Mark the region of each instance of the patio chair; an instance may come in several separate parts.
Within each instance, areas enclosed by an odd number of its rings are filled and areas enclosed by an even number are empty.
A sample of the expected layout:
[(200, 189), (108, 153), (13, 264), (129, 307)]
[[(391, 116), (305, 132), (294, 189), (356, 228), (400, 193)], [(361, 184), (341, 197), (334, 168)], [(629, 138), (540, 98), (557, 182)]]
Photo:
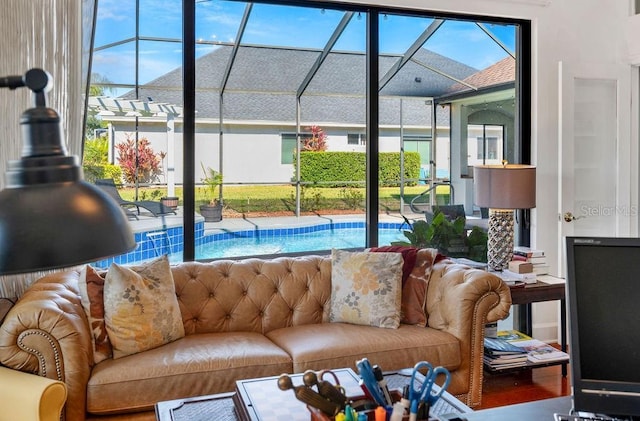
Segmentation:
[(481, 219), (471, 218), (466, 218), (466, 213), (463, 204), (457, 204), (455, 205), (436, 205), (432, 207), (432, 211), (425, 212), (425, 217), (428, 223), (432, 222), (435, 211), (438, 210), (445, 215), (445, 218), (450, 221), (453, 221), (459, 217), (465, 217), (465, 229), (472, 229), (475, 225), (485, 231), (488, 229), (488, 209), (484, 208), (481, 209)]
[(146, 200), (134, 201), (128, 201), (122, 198), (113, 179), (98, 179), (95, 183), (98, 187), (113, 198), (127, 213), (129, 216), (130, 208), (135, 207), (138, 215), (133, 214), (136, 218), (140, 213), (140, 208), (146, 209), (156, 217), (160, 215), (175, 214), (177, 213), (171, 208), (164, 205), (160, 202)]

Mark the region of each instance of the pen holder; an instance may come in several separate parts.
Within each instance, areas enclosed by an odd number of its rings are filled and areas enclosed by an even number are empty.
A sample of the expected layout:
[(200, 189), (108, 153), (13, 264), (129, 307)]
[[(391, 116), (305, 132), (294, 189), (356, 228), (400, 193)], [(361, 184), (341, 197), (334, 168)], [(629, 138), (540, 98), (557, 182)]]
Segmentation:
[[(317, 408), (306, 405), (311, 415), (311, 421), (335, 421), (335, 417), (331, 417), (327, 415)], [(392, 399), (394, 403), (400, 401), (402, 397), (401, 392), (397, 390), (391, 390), (390, 393)], [(366, 410), (366, 411), (359, 412), (367, 415), (367, 421), (375, 421), (375, 410)], [(425, 417), (416, 418), (419, 421), (428, 421), (429, 417), (428, 412)], [(405, 414), (402, 419), (404, 421), (408, 421), (409, 419), (408, 408)]]

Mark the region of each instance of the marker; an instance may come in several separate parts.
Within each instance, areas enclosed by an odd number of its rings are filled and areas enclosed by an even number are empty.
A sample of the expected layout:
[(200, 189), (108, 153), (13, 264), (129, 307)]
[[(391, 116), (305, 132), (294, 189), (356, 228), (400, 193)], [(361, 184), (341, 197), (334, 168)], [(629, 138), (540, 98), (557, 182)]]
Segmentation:
[(374, 415), (375, 413), (375, 421), (386, 421), (386, 416), (387, 412), (384, 407), (380, 406), (378, 406), (375, 410)]
[(345, 414), (345, 421), (357, 421), (355, 415), (354, 417), (355, 412), (350, 405), (346, 405), (344, 410)]
[(388, 406), (393, 406), (393, 401), (390, 394), (389, 390), (387, 386), (387, 382), (384, 378), (381, 368), (378, 365), (374, 365), (373, 368), (374, 375), (377, 381), (379, 386), (383, 393), (385, 399)]

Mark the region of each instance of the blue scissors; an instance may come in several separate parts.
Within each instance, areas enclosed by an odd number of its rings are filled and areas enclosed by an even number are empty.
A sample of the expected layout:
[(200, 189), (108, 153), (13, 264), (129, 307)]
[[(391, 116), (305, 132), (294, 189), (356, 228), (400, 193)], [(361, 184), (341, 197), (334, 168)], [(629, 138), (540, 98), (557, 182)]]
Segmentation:
[[(439, 366), (434, 368), (429, 362), (421, 361), (416, 364), (413, 369), (411, 379), (409, 386), (410, 416), (409, 421), (415, 421), (417, 417), (419, 406), (426, 404), (427, 408), (435, 404), (445, 391), (450, 383), (451, 377), (450, 373), (446, 368)], [(444, 382), (436, 393), (432, 392), (433, 387), (439, 375), (444, 375)], [(419, 370), (426, 368), (426, 373), (424, 376)]]

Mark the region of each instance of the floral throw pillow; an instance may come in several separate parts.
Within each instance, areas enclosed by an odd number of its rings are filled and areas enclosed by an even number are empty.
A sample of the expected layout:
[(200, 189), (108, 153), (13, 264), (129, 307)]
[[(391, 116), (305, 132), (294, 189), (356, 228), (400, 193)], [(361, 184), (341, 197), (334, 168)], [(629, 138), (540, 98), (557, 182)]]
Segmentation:
[(104, 291), (105, 319), (107, 330), (113, 349), (113, 359), (118, 358), (151, 349), (176, 340), (185, 335), (184, 328), (175, 291), (175, 288), (167, 255), (142, 265), (127, 267), (113, 263), (107, 273)]
[(98, 363), (112, 357), (112, 346), (107, 333), (104, 317), (104, 300), (103, 296), (104, 290), (104, 278), (92, 267), (88, 265), (81, 270), (78, 282), (79, 289), (82, 305), (87, 316), (92, 333), (92, 341), (94, 353), (94, 363)]
[(389, 328), (398, 328), (400, 321), (403, 258), (400, 253), (383, 253), (351, 252), (333, 249), (332, 254), (332, 285), (329, 318), (331, 322), (340, 322)]

